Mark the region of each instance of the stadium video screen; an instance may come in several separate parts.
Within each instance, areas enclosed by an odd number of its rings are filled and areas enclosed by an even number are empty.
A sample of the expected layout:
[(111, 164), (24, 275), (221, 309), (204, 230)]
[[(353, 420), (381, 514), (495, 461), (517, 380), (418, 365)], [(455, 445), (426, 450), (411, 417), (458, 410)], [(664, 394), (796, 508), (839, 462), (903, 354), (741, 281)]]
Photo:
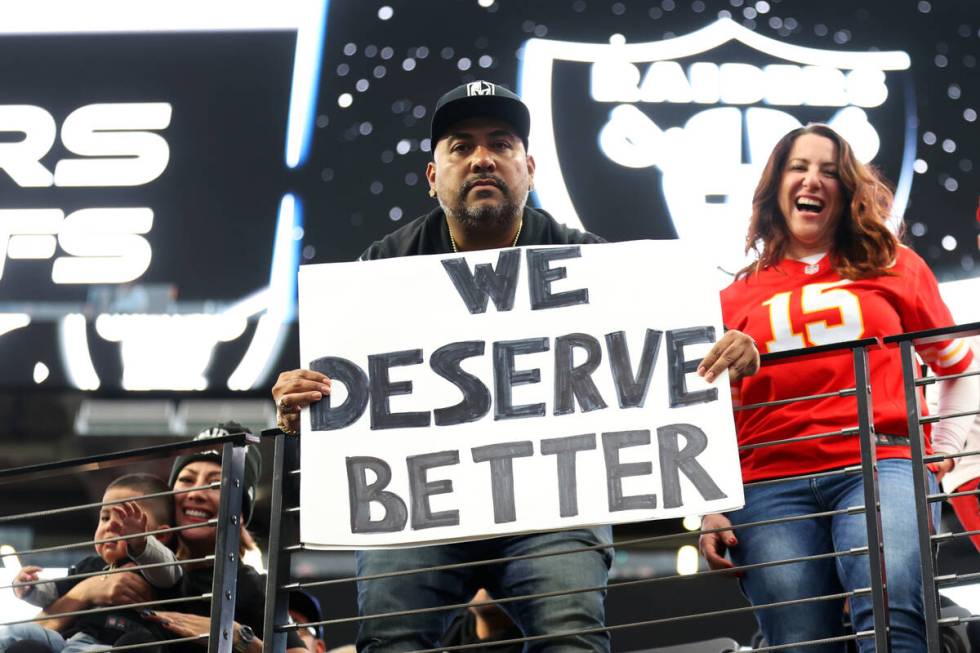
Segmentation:
[[(287, 211), (289, 178), (284, 156), (296, 37), (295, 31), (218, 32), (6, 35), (0, 38), (3, 85), (0, 107), (0, 218), (4, 256), (0, 286), (0, 349), (4, 362), (3, 384), (17, 385), (39, 380), (39, 365), (46, 369), (45, 384), (91, 390), (204, 390), (214, 382), (227, 386), (256, 338), (257, 318), (268, 311), (274, 249), (294, 251), (297, 211)], [(255, 378), (238, 382), (241, 390), (249, 387)], [(295, 275), (295, 265), (280, 277)]]

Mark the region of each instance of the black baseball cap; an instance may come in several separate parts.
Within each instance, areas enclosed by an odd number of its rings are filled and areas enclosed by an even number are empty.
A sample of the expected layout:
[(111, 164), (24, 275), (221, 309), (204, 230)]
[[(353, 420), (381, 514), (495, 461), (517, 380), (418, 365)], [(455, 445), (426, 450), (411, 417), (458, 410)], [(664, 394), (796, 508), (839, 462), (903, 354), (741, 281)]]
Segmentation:
[(431, 146), (434, 151), (437, 141), (444, 136), (452, 125), (465, 119), (477, 117), (488, 117), (501, 120), (511, 125), (526, 147), (530, 128), (530, 114), (527, 107), (518, 95), (500, 85), (480, 80), (461, 85), (446, 93), (437, 101), (431, 122)]
[[(297, 612), (305, 618), (307, 623), (315, 623), (323, 619), (320, 605), (316, 598), (310, 594), (301, 590), (290, 590), (288, 597), (288, 609)], [(324, 639), (323, 625), (312, 626), (316, 631), (316, 639)]]

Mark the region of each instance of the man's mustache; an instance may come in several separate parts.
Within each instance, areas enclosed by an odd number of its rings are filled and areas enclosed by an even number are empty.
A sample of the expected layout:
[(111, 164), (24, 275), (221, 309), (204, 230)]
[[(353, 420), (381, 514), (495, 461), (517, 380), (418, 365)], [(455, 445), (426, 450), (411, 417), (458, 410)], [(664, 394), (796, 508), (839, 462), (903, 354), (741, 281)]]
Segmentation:
[(489, 181), (490, 182), (505, 194), (508, 192), (508, 186), (502, 179), (495, 175), (481, 175), (468, 180), (461, 186), (461, 195), (464, 196), (478, 184), (485, 184)]

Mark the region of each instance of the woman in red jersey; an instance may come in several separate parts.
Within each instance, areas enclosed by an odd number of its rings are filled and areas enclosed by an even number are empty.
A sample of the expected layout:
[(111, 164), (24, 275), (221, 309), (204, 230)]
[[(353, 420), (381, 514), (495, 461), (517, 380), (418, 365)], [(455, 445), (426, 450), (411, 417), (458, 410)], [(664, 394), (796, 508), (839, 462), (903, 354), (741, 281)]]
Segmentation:
[[(951, 315), (940, 298), (936, 280), (922, 259), (900, 243), (886, 225), (894, 196), (874, 170), (858, 161), (848, 143), (826, 125), (812, 125), (789, 132), (775, 147), (756, 190), (747, 243), (759, 256), (721, 295), (725, 326), (749, 334), (762, 354), (951, 325)], [(740, 530), (740, 524), (837, 510), (865, 503), (860, 474), (811, 475), (860, 464), (860, 443), (854, 435), (836, 434), (786, 444), (742, 450), (741, 461), (746, 490), (744, 508), (724, 515), (707, 515), (702, 522), (705, 529), (734, 526), (734, 530), (702, 535), (700, 550), (714, 569), (842, 551), (867, 546), (863, 513), (791, 521)], [(899, 352), (895, 349), (870, 351), (869, 360), (877, 451), (893, 651), (925, 651), (922, 595), (915, 527), (913, 483)], [(746, 570), (740, 581), (744, 592), (754, 605), (837, 594), (871, 586), (867, 556), (849, 555)], [(830, 397), (737, 412), (736, 423), (740, 445), (754, 445), (791, 438), (833, 433), (858, 426), (854, 398)], [(734, 402), (745, 405), (854, 388), (852, 356), (844, 354), (791, 364), (766, 366), (732, 386)], [(842, 599), (814, 601), (755, 611), (759, 624), (770, 646), (844, 635)], [(953, 340), (921, 347), (917, 352), (939, 374), (959, 373), (971, 363), (970, 348), (962, 341)], [(935, 451), (954, 452), (962, 447), (966, 426), (946, 419), (932, 429), (931, 444)], [(942, 383), (944, 407), (977, 404), (975, 378)], [(852, 596), (850, 610), (856, 632), (873, 629), (872, 599), (865, 593)], [(797, 647), (801, 651), (842, 651), (843, 643)], [(860, 651), (874, 650), (873, 638), (859, 639)], [(753, 485), (752, 481), (786, 479), (778, 482)]]

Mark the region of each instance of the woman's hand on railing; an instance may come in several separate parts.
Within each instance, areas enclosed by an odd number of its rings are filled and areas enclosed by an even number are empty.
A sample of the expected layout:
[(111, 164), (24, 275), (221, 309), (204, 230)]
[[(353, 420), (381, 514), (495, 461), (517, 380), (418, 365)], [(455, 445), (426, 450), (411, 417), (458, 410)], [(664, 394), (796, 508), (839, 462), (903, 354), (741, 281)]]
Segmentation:
[(752, 338), (746, 334), (736, 330), (728, 330), (714, 345), (702, 361), (697, 371), (708, 383), (713, 382), (723, 371), (728, 370), (731, 382), (737, 381), (745, 376), (753, 375), (758, 371), (760, 364), (760, 358), (759, 353)]

